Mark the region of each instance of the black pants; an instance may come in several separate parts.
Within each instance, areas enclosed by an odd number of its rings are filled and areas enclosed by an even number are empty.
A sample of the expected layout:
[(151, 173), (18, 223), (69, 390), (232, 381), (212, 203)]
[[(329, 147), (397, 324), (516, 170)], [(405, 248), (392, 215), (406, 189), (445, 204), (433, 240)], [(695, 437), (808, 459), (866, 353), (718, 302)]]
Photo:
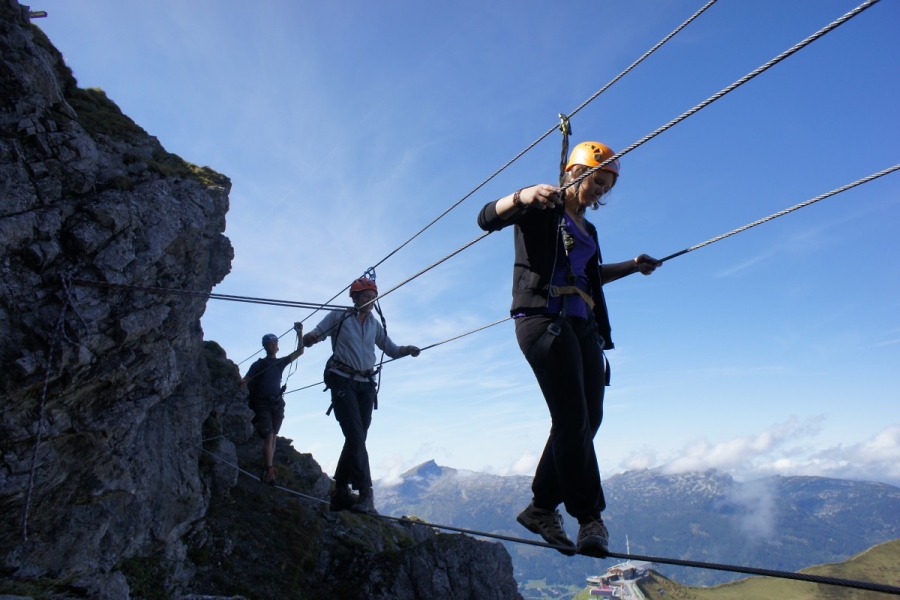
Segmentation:
[(372, 487), (366, 440), (376, 396), (376, 387), (374, 382), (361, 382), (329, 373), (328, 384), (331, 389), (332, 400), (335, 416), (341, 427), (345, 441), (335, 472), (334, 477), (337, 486), (346, 486), (349, 482), (356, 491)]
[(606, 362), (600, 345), (587, 320), (568, 317), (551, 345), (540, 357), (530, 352), (555, 318), (539, 315), (516, 319), (516, 335), (521, 349), (528, 358), (549, 408), (552, 422), (550, 433), (534, 477), (532, 488), (535, 507), (551, 510), (563, 503), (567, 512), (581, 522), (599, 516), (606, 506), (593, 441), (602, 421), (604, 392), (606, 383)]

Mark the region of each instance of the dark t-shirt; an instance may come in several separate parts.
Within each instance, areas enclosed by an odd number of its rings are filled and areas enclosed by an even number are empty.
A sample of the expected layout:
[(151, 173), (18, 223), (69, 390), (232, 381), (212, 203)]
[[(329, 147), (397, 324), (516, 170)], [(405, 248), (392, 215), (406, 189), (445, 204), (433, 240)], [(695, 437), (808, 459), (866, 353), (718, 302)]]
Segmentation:
[(290, 362), (290, 356), (279, 358), (263, 357), (254, 362), (247, 373), (248, 387), (251, 398), (281, 397), (281, 378), (283, 370)]

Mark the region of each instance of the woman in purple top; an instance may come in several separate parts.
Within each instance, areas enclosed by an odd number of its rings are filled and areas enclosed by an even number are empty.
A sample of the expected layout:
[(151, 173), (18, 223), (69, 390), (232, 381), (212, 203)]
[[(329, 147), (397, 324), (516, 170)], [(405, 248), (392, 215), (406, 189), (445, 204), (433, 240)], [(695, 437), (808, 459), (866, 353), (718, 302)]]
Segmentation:
[[(602, 350), (614, 348), (602, 285), (638, 271), (648, 276), (662, 263), (644, 254), (626, 262), (603, 264), (595, 227), (584, 218), (587, 207), (598, 208), (617, 181), (620, 163), (615, 159), (563, 192), (557, 187), (546, 183), (528, 187), (483, 206), (478, 218), (479, 227), (490, 232), (514, 225), (515, 253), (511, 315), (515, 318), (517, 340), (539, 383), (552, 417), (552, 427), (532, 483), (533, 501), (517, 518), (518, 522), (565, 554), (607, 555), (609, 534), (600, 516), (605, 504), (593, 441), (602, 420), (604, 391), (609, 382), (608, 364)], [(573, 148), (562, 185), (569, 184), (614, 155), (612, 150), (599, 142), (585, 142)], [(577, 544), (573, 544), (563, 529), (560, 504), (580, 523)]]

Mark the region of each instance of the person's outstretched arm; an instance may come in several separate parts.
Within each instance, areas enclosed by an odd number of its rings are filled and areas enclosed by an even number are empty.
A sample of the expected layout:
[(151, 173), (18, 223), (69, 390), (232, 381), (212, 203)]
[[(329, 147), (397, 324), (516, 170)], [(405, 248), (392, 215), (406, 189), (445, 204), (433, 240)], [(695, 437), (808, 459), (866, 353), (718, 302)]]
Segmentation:
[(303, 326), (301, 322), (294, 322), (294, 329), (297, 334), (297, 349), (288, 356), (290, 362), (291, 362), (297, 359), (301, 355), (303, 354), (305, 348), (303, 338)]
[(601, 264), (601, 280), (603, 285), (634, 273), (639, 272), (645, 275), (649, 275), (664, 263), (646, 254), (643, 254), (631, 260), (618, 263)]

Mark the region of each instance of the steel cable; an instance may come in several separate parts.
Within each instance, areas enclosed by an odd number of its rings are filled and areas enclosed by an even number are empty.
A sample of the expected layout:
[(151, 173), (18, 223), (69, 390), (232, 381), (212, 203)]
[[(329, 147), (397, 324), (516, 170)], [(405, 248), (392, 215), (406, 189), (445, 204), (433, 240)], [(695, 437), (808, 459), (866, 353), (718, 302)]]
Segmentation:
[(656, 130), (596, 166), (591, 168), (579, 177), (559, 189), (564, 190), (578, 184), (593, 173), (628, 153), (734, 90), (831, 31), (875, 4), (881, 0), (868, 0), (862, 4), (782, 53), (699, 104), (695, 106)]
[[(554, 125), (521, 151), (466, 194), (374, 265), (373, 269), (381, 265), (390, 258), (483, 187), (556, 130), (558, 126)], [(568, 116), (574, 116), (596, 98), (632, 70), (714, 4), (717, 0), (710, 1), (625, 69), (571, 112)], [(331, 302), (350, 287), (347, 285), (326, 302)], [(300, 321), (304, 322), (319, 310), (316, 309)], [(237, 364), (242, 364), (257, 354), (259, 351)]]
[[(895, 595), (900, 595), (900, 587), (891, 585), (817, 575), (735, 565), (687, 560), (653, 556), (622, 553), (609, 551), (604, 558), (613, 558), (642, 561), (654, 563), (724, 571), (778, 578), (834, 586), (872, 591)], [(559, 546), (539, 541), (441, 524), (432, 523), (404, 516), (400, 517), (375, 513), (364, 513), (368, 516), (407, 525), (418, 525), (480, 537), (557, 550), (571, 551), (570, 547)], [(279, 486), (272, 487), (323, 505), (330, 505), (329, 501)], [(201, 447), (202, 451), (254, 479), (258, 478), (240, 467)]]
[(129, 284), (106, 282), (76, 278), (68, 280), (77, 284), (98, 287), (125, 289), (163, 294), (178, 295), (259, 304), (299, 308), (314, 308), (319, 307), (333, 309), (346, 309), (351, 307), (340, 305), (333, 305), (309, 302), (263, 298), (222, 294), (210, 292), (205, 292), (155, 286), (141, 286)]
[[(704, 108), (811, 43), (881, 0), (868, 0), (861, 5), (756, 69), (729, 86), (624, 149), (569, 183), (560, 187), (561, 192), (577, 184), (607, 164), (623, 156)], [(559, 127), (555, 125), (524, 150), (418, 232), (376, 264), (375, 268), (380, 265), (440, 219), (464, 201), (511, 164)], [(654, 51), (710, 6), (710, 2), (683, 24), (602, 89), (571, 113), (573, 115), (577, 112)], [(473, 245), (488, 235), (489, 232), (473, 240), (440, 261), (423, 270), (390, 290), (393, 291), (431, 269), (450, 257)], [(242, 364), (257, 354), (258, 351), (238, 364)], [(302, 323), (319, 309), (303, 318)], [(349, 287), (330, 298), (329, 302)]]
[(701, 243), (682, 250), (660, 259), (660, 262), (664, 262), (747, 230), (751, 228), (785, 215), (862, 184), (866, 183), (895, 171), (900, 170), (900, 164), (894, 166), (860, 179), (856, 181), (783, 210), (733, 230), (710, 239)]
[[(420, 352), (422, 352), (450, 342), (484, 330), (504, 322), (512, 319), (512, 317), (507, 317), (450, 338), (420, 348)], [(314, 387), (323, 384), (324, 380), (316, 383), (311, 384), (298, 388), (284, 392), (284, 395)], [(379, 369), (383, 365), (400, 359), (391, 359), (383, 361), (378, 365)]]
[[(375, 267), (379, 266), (407, 245), (470, 197), (548, 136), (558, 129), (558, 125), (553, 126), (474, 188), (386, 256), (376, 263)], [(570, 113), (567, 117), (572, 117), (637, 66), (658, 49), (714, 4), (717, 0), (710, 1), (620, 73)]]
[[(628, 153), (706, 107), (717, 100), (821, 37), (881, 0), (868, 0), (864, 3), (769, 61), (709, 98), (680, 115), (663, 126), (632, 144), (622, 151), (612, 156), (567, 184), (560, 187), (560, 191), (564, 191), (570, 187), (578, 184), (591, 174), (600, 169), (607, 164)], [(492, 232), (486, 232), (392, 288), (381, 296), (387, 295), (467, 248), (487, 237)]]

